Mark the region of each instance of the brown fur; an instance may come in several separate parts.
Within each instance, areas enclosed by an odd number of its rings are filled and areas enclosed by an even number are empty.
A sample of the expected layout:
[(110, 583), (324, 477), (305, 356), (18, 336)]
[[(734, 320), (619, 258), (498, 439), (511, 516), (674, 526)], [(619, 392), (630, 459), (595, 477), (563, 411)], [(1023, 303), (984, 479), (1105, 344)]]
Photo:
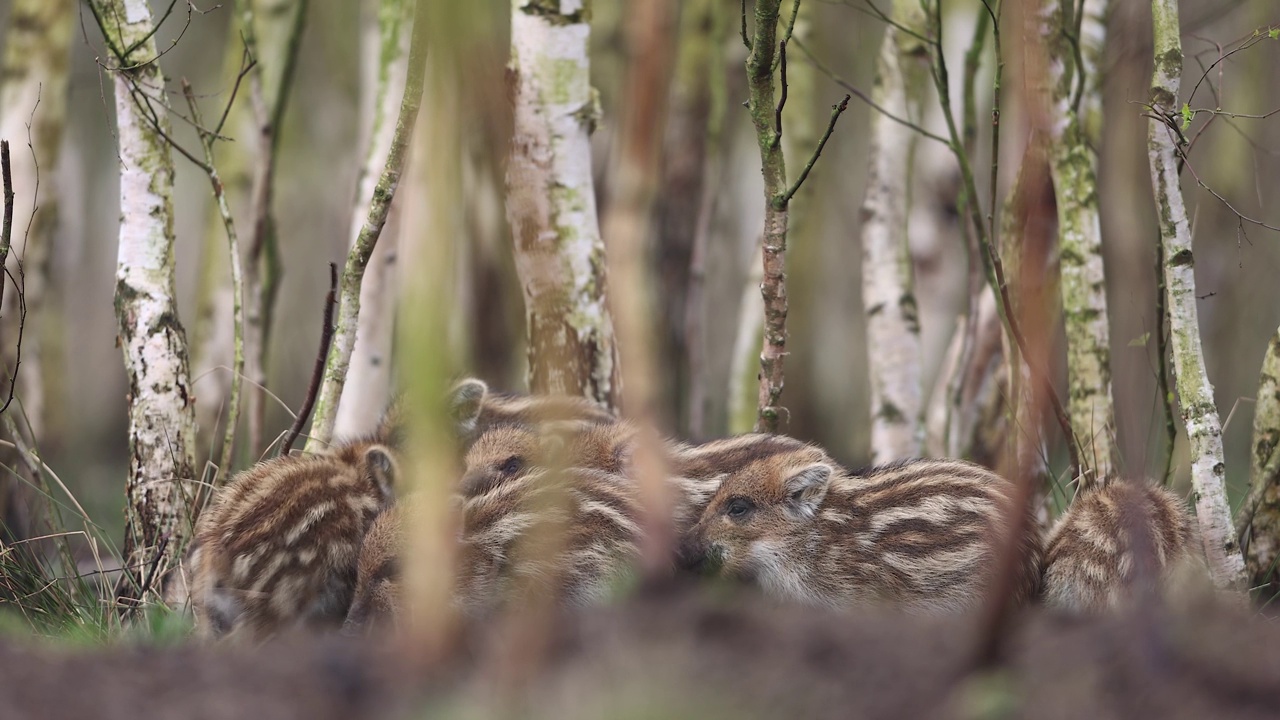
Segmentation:
[[(557, 466), (593, 469), (632, 477), (631, 459), (636, 435), (636, 428), (629, 422), (571, 421), (522, 424), (502, 424), (493, 426), (477, 438), (464, 459), (465, 471), (459, 490), (466, 496), (477, 495), (537, 469)], [(723, 477), (750, 463), (777, 454), (806, 449), (822, 452), (799, 440), (781, 435), (751, 433), (694, 445), (672, 440), (664, 441), (663, 452), (669, 479), (678, 497), (674, 511), (677, 533), (687, 531), (701, 514)]]
[[(539, 469), (471, 498), (458, 498), (462, 520), (454, 600), (460, 610), (469, 615), (484, 615), (505, 604), (535, 593), (551, 592), (565, 605), (588, 605), (607, 598), (615, 584), (628, 574), (639, 552), (639, 508), (633, 483), (623, 477), (598, 470), (572, 469), (557, 473)], [(365, 539), (358, 565), (359, 574), (347, 626), (352, 629), (374, 626), (393, 616), (399, 608), (399, 558), (403, 544), (402, 526), (415, 518), (413, 502), (406, 502), (379, 518)]]
[(340, 624), (347, 613), (356, 580), (356, 561), (363, 536), (375, 517), (390, 504), (396, 471), (390, 450), (380, 444), (352, 443), (321, 455), (281, 457), (257, 465), (237, 475), (217, 496), (198, 521), (189, 565), (193, 571), (191, 600), (199, 632), (208, 638), (231, 634), (262, 637), (291, 626), (321, 627)]
[[(836, 608), (884, 602), (915, 611), (963, 610), (977, 604), (991, 576), (997, 545), (1006, 529), (1010, 483), (987, 470), (966, 462), (950, 460), (920, 460), (873, 468), (854, 477), (841, 471), (818, 448), (807, 448), (754, 461), (724, 480), (682, 550), (686, 563), (707, 563), (725, 575), (754, 582), (775, 598)], [(1033, 535), (1025, 549), (1024, 571), (1016, 588), (1018, 603), (1031, 598), (1038, 588), (1039, 539)]]
[(1103, 485), (1091, 488), (1077, 496), (1050, 533), (1047, 544), (1044, 579), (1044, 598), (1047, 605), (1075, 612), (1098, 612), (1122, 607), (1139, 599), (1139, 590), (1142, 583), (1157, 587), (1167, 586), (1170, 576), (1181, 562), (1191, 560), (1191, 520), (1184, 501), (1169, 490), (1141, 480), (1115, 480)]

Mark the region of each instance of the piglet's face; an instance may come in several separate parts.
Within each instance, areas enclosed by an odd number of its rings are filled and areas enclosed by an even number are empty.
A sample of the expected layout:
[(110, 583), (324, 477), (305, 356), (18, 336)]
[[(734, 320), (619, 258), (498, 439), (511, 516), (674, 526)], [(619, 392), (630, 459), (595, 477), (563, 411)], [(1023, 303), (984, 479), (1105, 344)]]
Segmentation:
[(762, 460), (747, 466), (726, 478), (700, 519), (688, 535), (679, 553), (684, 567), (735, 577), (750, 577), (762, 571), (761, 563), (778, 554), (777, 549), (812, 521), (825, 497), (834, 469), (828, 464), (783, 456)]

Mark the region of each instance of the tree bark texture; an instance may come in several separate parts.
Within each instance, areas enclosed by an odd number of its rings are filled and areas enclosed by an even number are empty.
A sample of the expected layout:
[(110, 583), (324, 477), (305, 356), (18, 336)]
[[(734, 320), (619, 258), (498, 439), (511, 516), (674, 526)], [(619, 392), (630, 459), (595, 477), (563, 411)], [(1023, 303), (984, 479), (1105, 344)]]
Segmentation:
[(761, 354), (755, 432), (777, 432), (780, 420), (780, 397), (783, 390), (787, 332), (786, 325), (788, 306), (785, 265), (788, 222), (788, 212), (784, 194), (787, 189), (785, 162), (775, 115), (776, 105), (773, 72), (778, 49), (777, 34), (780, 0), (755, 0), (755, 30), (751, 48), (746, 61), (749, 94), (748, 107), (757, 136), (764, 182), (765, 205), (761, 293), (764, 303), (764, 327)]
[[(907, 205), (914, 131), (878, 112), (871, 113), (870, 163), (866, 194), (862, 209), (863, 301), (867, 319), (867, 341), (871, 399), (871, 451), (874, 464), (921, 455), (924, 433), (920, 334), (916, 300), (913, 291), (911, 256), (907, 241)], [(872, 101), (899, 118), (911, 117), (903, 64), (911, 61), (910, 50), (917, 45), (915, 40), (893, 26), (887, 26), (877, 62)], [(901, 0), (894, 5), (901, 21), (906, 7)]]
[(513, 0), (512, 15), (510, 78), (514, 96), (513, 132), (506, 176), (506, 210), (514, 241), (516, 267), (524, 293), (528, 339), (528, 379), (531, 392), (581, 395), (614, 409), (619, 401), (617, 355), (612, 318), (606, 303), (607, 281), (605, 250), (599, 228), (592, 177), (589, 139), (599, 116), (597, 97), (589, 82), (588, 44), (591, 0)]
[[(380, 237), (403, 170), (423, 93), (426, 51), (424, 23), (414, 22), (407, 61), (407, 77), (391, 143), (380, 175), (369, 197), (368, 211), (350, 251), (343, 274), (336, 329), (327, 358), (324, 379), (316, 403), (311, 431), (306, 449), (317, 452), (332, 440), (338, 405), (346, 379), (355, 342), (364, 274)], [(383, 32), (384, 57), (404, 56), (398, 51), (403, 38), (398, 30)], [(408, 0), (384, 0), (393, 4), (385, 14), (394, 16), (392, 11), (407, 12)], [(409, 19), (401, 14), (400, 27), (408, 27)], [(393, 44), (396, 50), (388, 49), (385, 44)]]
[[(174, 299), (173, 166), (170, 147), (163, 135), (170, 132), (164, 77), (157, 60), (150, 10), (145, 0), (94, 0), (94, 11), (100, 19), (112, 57), (112, 79), (117, 115), (120, 168), (120, 221), (115, 301), (119, 335), (129, 386), (129, 459), (124, 560), (127, 572), (116, 593), (123, 599), (143, 600), (141, 590), (156, 590), (190, 529), (188, 502), (193, 473), (194, 408), (189, 376), (187, 342)], [(151, 587), (141, 587), (149, 578)]]
[(1114, 410), (1111, 393), (1109, 331), (1097, 187), (1097, 148), (1100, 138), (1102, 84), (1099, 72), (1105, 37), (1106, 0), (1088, 0), (1081, 5), (1084, 17), (1080, 19), (1080, 55), (1084, 64), (1076, 63), (1064, 23), (1061, 2), (1048, 0), (1043, 4), (1041, 37), (1046, 38), (1049, 47), (1048, 68), (1052, 110), (1048, 119), (1049, 158), (1057, 204), (1062, 307), (1066, 330), (1069, 389), (1068, 409), (1074, 434), (1081, 447), (1080, 489), (1086, 488), (1097, 478), (1106, 478), (1112, 471), (1114, 456)]
[[(70, 0), (17, 0), (12, 6), (4, 43), (5, 51), (0, 76), (0, 137), (11, 141), (14, 193), (12, 244), (7, 265), (16, 278), (21, 260), (28, 325), (23, 329), (21, 367), (16, 368), (20, 318), (17, 286), (5, 278), (0, 317), (0, 353), (6, 378), (18, 370), (16, 393), (32, 445), (38, 445), (44, 434), (45, 401), (40, 318), (47, 282), (50, 242), (59, 211), (56, 173), (66, 115), (68, 73), (75, 4)], [(8, 472), (0, 480), (0, 522), (8, 532), (24, 538), (30, 535), (29, 501), (34, 499), (29, 485)], [(8, 456), (5, 465), (22, 467)], [(8, 412), (18, 411), (16, 403)]]
[(1165, 256), (1164, 271), (1175, 377), (1181, 415), (1190, 443), (1192, 484), (1200, 537), (1211, 575), (1218, 587), (1242, 589), (1245, 579), (1244, 564), (1228, 505), (1224, 483), (1225, 471), (1220, 421), (1204, 362), (1196, 305), (1193, 249), (1188, 218), (1179, 183), (1176, 136), (1163, 118), (1178, 122), (1178, 95), (1183, 64), (1180, 36), (1177, 0), (1152, 0), (1155, 60), (1151, 91), (1152, 118), (1149, 125), (1148, 150), (1152, 182)]
[(1280, 394), (1280, 330), (1268, 344), (1261, 371), (1254, 418), (1251, 452), (1251, 489), (1242, 506), (1237, 524), (1237, 537), (1247, 537), (1246, 561), (1250, 587), (1262, 588), (1261, 598), (1264, 602), (1280, 592), (1280, 568), (1276, 567), (1280, 554), (1280, 474)]
[[(373, 253), (361, 289), (355, 341), (346, 380), (338, 405), (334, 428), (335, 437), (351, 436), (372, 431), (386, 406), (391, 388), (390, 356), (393, 334), (398, 230), (394, 208), (389, 224)], [(377, 33), (362, 33), (363, 41), (372, 41), (375, 47), (362, 53), (364, 60), (374, 62), (373, 72), (365, 73), (365, 79), (372, 81), (377, 89), (369, 96), (369, 106), (361, 110), (369, 113), (368, 152), (361, 168), (356, 202), (352, 216), (352, 240), (358, 239), (365, 212), (364, 199), (372, 196), (377, 179), (377, 162), (388, 155), (395, 129), (393, 120), (406, 80), (409, 34), (405, 9), (411, 7), (407, 1), (400, 0), (384, 4), (384, 11), (377, 14)]]

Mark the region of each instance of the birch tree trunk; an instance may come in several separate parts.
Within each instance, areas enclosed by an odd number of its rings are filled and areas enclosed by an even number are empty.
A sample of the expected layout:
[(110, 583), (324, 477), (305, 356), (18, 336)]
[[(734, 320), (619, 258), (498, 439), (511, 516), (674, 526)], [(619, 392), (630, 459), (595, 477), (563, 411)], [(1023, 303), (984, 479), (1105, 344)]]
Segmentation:
[(1280, 475), (1280, 406), (1280, 330), (1268, 344), (1261, 371), (1254, 419), (1251, 452), (1251, 489), (1240, 509), (1236, 527), (1238, 537), (1247, 537), (1246, 560), (1250, 588), (1262, 588), (1261, 599), (1265, 602), (1280, 592), (1280, 568), (1276, 565), (1280, 554)]
[(588, 40), (591, 0), (513, 0), (510, 75), (515, 103), (511, 149), (506, 176), (506, 212), (513, 236), (516, 266), (524, 292), (528, 339), (529, 388), (532, 392), (582, 395), (614, 409), (619, 401), (617, 357), (612, 319), (606, 304), (606, 258), (598, 224), (592, 179), (589, 139), (599, 116), (597, 97), (589, 82)]
[(1225, 469), (1219, 416), (1204, 363), (1197, 315), (1193, 253), (1189, 223), (1179, 183), (1177, 160), (1177, 138), (1166, 122), (1178, 122), (1178, 95), (1183, 65), (1177, 0), (1152, 0), (1155, 61), (1151, 93), (1152, 118), (1149, 125), (1148, 148), (1152, 181), (1165, 255), (1164, 271), (1175, 377), (1181, 414), (1190, 443), (1191, 471), (1199, 533), (1211, 575), (1218, 587), (1241, 589), (1245, 583), (1244, 563), (1228, 507), (1224, 483)]
[[(327, 358), (323, 382), (317, 398), (311, 430), (306, 448), (311, 453), (323, 448), (332, 440), (338, 402), (343, 392), (355, 343), (364, 275), (380, 236), (397, 189), (422, 98), (426, 55), (425, 30), (422, 22), (414, 22), (409, 47), (407, 77), (392, 138), (382, 172), (368, 197), (370, 205), (349, 253), (343, 275), (336, 329)], [(403, 39), (399, 28), (409, 26), (408, 13), (411, 9), (408, 0), (385, 0), (383, 15), (401, 18), (393, 32), (384, 27), (382, 57), (397, 57)]]
[(185, 332), (179, 320), (174, 295), (173, 166), (170, 148), (162, 134), (170, 132), (164, 77), (157, 60), (150, 10), (145, 0), (93, 0), (93, 11), (100, 21), (114, 65), (124, 68), (111, 71), (117, 115), (118, 154), (121, 162), (120, 191), (121, 208), (115, 302), (120, 338), (129, 385), (129, 466), (124, 547), (125, 575), (116, 592), (121, 600), (143, 601), (146, 592), (157, 589), (189, 531), (188, 499), (193, 473), (194, 415)]
[(1096, 177), (1096, 147), (1100, 144), (1102, 83), (1099, 71), (1105, 40), (1105, 19), (1107, 0), (1085, 0), (1081, 6), (1079, 52), (1083, 64), (1077, 65), (1067, 33), (1073, 29), (1064, 26), (1063, 4), (1055, 0), (1044, 0), (1041, 36), (1049, 40), (1048, 70), (1052, 108), (1047, 121), (1050, 166), (1057, 202), (1062, 305), (1066, 331), (1069, 387), (1069, 412), (1074, 433), (1081, 447), (1080, 490), (1089, 486), (1096, 478), (1105, 479), (1112, 471), (1114, 455), (1114, 410), (1111, 396), (1109, 331)]
[[(863, 300), (867, 318), (867, 341), (871, 399), (871, 447), (873, 464), (921, 455), (924, 434), (920, 336), (916, 301), (913, 291), (911, 257), (907, 239), (907, 205), (914, 131), (886, 116), (885, 112), (872, 112), (869, 171), (866, 194), (862, 208)], [(889, 24), (877, 60), (872, 101), (897, 118), (914, 117), (909, 107), (904, 66), (918, 54), (918, 41)], [(897, 22), (918, 28), (924, 23), (912, 22), (912, 2), (896, 0), (893, 11)]]
[[(361, 287), (355, 342), (334, 425), (334, 436), (343, 437), (371, 431), (377, 423), (389, 398), (391, 383), (390, 353), (393, 335), (398, 225), (393, 207), (389, 225), (370, 258), (366, 278)], [(408, 64), (409, 32), (408, 2), (399, 0), (383, 4), (385, 11), (377, 13), (374, 33), (363, 33), (362, 41), (374, 45), (363, 52), (363, 60), (374, 65), (363, 77), (377, 87), (362, 110), (372, 115), (368, 124), (368, 151), (361, 169), (352, 221), (351, 236), (354, 244), (365, 218), (366, 198), (372, 197), (378, 177), (378, 161), (389, 153), (395, 129), (393, 119), (405, 85)]]
[[(41, 314), (47, 281), (49, 245), (57, 220), (59, 195), (54, 171), (58, 164), (66, 113), (68, 72), (75, 3), (70, 0), (17, 0), (11, 8), (0, 80), (0, 137), (11, 141), (14, 191), (13, 228), (8, 268), (17, 277), (17, 260), (22, 262), (28, 325), (23, 329), (21, 367), (16, 353), (20, 317), (17, 285), (5, 279), (0, 316), (0, 352), (6, 377), (18, 371), (16, 392), (33, 447), (38, 445), (44, 433), (43, 353), (40, 334)], [(28, 500), (33, 500), (29, 485), (7, 472), (0, 480), (0, 521), (6, 531), (22, 538), (29, 537)], [(17, 468), (23, 465), (9, 461), (5, 463)], [(29, 136), (32, 148), (25, 148)]]

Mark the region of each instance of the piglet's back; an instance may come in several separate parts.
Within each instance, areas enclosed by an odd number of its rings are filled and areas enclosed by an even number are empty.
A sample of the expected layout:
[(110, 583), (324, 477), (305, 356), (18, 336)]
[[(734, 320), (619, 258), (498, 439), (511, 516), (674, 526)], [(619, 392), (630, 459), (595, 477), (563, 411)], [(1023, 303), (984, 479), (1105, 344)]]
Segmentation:
[(386, 449), (372, 444), (346, 458), (335, 455), (284, 457), (261, 463), (235, 477), (196, 525), (192, 603), (201, 634), (217, 637), (230, 633), (263, 636), (294, 625), (319, 626), (339, 624), (347, 611), (355, 581), (357, 554), (364, 534), (377, 514), (389, 504), (393, 461)]

